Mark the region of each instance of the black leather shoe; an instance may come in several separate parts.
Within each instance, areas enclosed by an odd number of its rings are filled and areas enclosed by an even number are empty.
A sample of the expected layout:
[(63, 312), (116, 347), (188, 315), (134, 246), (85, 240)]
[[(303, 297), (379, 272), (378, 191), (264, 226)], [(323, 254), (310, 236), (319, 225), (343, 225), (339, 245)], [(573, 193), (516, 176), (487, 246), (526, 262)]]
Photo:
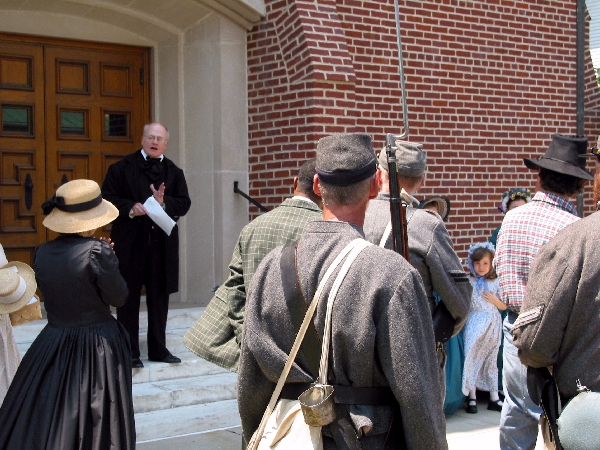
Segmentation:
[(490, 410), (501, 412), (502, 410), (502, 406), (503, 404), (501, 400), (496, 400), (498, 401), (490, 401), (489, 400), (487, 409)]
[(139, 357), (137, 358), (132, 358), (132, 368), (143, 368), (144, 366), (140, 358)]
[(161, 362), (173, 364), (171, 363), (181, 363), (181, 359), (169, 353), (168, 355), (161, 359), (159, 359), (149, 358), (150, 361)]
[(472, 414), (477, 413), (477, 404), (475, 399), (468, 399), (467, 405), (466, 408), (466, 412)]

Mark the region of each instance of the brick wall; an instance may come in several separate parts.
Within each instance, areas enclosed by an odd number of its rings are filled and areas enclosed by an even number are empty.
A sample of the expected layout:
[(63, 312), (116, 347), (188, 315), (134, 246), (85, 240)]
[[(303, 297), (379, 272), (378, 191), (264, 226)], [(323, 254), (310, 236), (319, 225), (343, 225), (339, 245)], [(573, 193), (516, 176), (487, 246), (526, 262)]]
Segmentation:
[[(522, 164), (522, 158), (543, 154), (554, 132), (576, 133), (576, 3), (559, 0), (496, 1), (460, 1), (455, 0), (399, 1), (411, 140), (423, 143), (428, 159), (428, 176), (419, 196), (446, 195), (452, 200), (452, 212), (447, 225), (459, 254), (463, 259), (470, 243), (486, 240), (503, 218), (497, 208), (503, 191), (516, 186), (535, 188), (535, 175)], [(291, 193), (291, 180), (303, 158), (313, 157), (318, 138), (334, 132), (366, 132), (372, 135), (376, 151), (383, 147), (386, 132), (400, 133), (403, 125), (393, 0), (266, 0), (267, 16), (248, 35), (248, 63), (250, 195), (271, 208)], [(599, 96), (590, 62), (586, 66), (586, 132), (596, 136), (600, 130)], [(591, 186), (585, 198), (586, 213), (591, 211)], [(252, 218), (259, 210), (251, 208)]]

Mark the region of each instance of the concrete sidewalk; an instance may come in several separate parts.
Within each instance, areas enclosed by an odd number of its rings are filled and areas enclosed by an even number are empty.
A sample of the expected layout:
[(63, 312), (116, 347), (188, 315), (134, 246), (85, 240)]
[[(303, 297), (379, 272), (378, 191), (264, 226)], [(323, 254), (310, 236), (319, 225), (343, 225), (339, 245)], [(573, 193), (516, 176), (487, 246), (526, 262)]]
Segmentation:
[[(499, 449), (499, 428), (500, 412), (487, 410), (487, 400), (478, 402), (478, 414), (468, 414), (461, 408), (453, 416), (447, 416), (447, 439), (450, 450), (494, 450)], [(241, 446), (241, 427), (236, 427), (198, 434), (138, 443), (137, 450), (189, 450), (193, 448), (200, 448), (204, 450), (239, 450)], [(536, 450), (543, 450), (543, 445), (539, 437)]]

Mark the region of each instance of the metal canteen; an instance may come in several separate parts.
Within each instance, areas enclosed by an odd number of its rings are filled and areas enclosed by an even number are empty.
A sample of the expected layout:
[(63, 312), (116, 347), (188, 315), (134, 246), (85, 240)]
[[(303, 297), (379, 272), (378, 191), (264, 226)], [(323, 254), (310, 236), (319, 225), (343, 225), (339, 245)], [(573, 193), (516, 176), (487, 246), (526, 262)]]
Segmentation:
[(299, 400), (306, 424), (315, 427), (320, 427), (328, 425), (336, 419), (333, 394), (334, 388), (330, 385), (316, 384), (302, 393), (297, 400)]

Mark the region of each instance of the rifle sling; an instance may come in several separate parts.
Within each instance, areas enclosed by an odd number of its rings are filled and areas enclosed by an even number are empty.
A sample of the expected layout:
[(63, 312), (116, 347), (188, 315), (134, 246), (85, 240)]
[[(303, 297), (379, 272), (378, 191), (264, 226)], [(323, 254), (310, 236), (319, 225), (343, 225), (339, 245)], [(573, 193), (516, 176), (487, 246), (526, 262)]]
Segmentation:
[[(298, 241), (294, 241), (284, 245), (282, 252), (280, 263), (282, 282), (284, 292), (285, 300), (289, 310), (293, 324), (294, 330), (299, 330), (308, 308), (300, 287), (297, 274), (296, 259), (296, 252)], [(304, 356), (307, 363), (309, 371), (313, 379), (317, 378), (319, 371), (321, 347), (320, 339), (313, 322), (311, 321), (308, 328), (301, 345), (300, 351)]]

